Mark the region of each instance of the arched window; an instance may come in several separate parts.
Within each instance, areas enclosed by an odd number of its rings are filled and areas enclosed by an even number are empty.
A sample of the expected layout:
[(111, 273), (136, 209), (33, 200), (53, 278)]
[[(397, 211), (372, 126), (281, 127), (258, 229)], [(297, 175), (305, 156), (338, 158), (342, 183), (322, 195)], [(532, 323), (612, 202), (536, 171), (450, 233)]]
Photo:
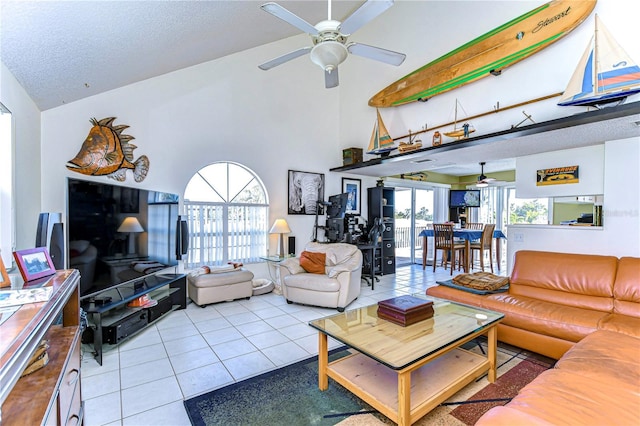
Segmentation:
[(190, 241), (185, 267), (190, 268), (205, 265), (222, 265), (230, 261), (247, 263), (258, 261), (260, 256), (265, 256), (267, 251), (268, 231), (267, 227), (268, 201), (264, 186), (259, 178), (249, 169), (239, 164), (230, 162), (217, 162), (204, 167), (193, 176), (186, 187), (184, 199), (184, 212), (189, 225)]

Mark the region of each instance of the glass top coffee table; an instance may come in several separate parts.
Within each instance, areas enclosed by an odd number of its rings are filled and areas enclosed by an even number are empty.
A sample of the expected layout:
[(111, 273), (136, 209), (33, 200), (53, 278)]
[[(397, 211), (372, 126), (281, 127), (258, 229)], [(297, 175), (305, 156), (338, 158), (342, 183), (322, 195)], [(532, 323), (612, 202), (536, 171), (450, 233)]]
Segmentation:
[[(496, 379), (497, 326), (504, 314), (431, 297), (415, 295), (428, 300), (433, 300), (434, 317), (405, 327), (377, 318), (377, 304), (355, 309), (309, 322), (311, 326), (319, 331), (319, 388), (325, 391), (328, 387), (328, 377), (330, 377), (393, 421), (400, 425), (410, 425), (478, 377), (488, 371), (488, 380), (493, 383)], [(328, 363), (327, 335), (355, 350), (353, 354)], [(460, 348), (463, 344), (483, 334), (487, 334), (488, 348), (486, 357)]]

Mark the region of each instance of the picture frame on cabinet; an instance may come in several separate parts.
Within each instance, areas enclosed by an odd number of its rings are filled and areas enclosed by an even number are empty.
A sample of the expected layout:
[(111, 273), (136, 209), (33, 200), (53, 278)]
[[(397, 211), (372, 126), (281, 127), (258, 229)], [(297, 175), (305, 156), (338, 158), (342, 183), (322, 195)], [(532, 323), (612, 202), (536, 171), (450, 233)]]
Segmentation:
[(47, 277), (56, 273), (55, 267), (46, 247), (37, 247), (37, 248), (15, 251), (13, 254), (21, 274), (25, 282), (32, 281), (39, 278)]
[(0, 257), (0, 276), (1, 274), (0, 281), (0, 288), (6, 287), (10, 287), (11, 286), (11, 282), (1, 256)]
[(346, 210), (346, 214), (361, 215), (361, 179), (342, 178), (342, 192), (348, 194), (348, 198)]

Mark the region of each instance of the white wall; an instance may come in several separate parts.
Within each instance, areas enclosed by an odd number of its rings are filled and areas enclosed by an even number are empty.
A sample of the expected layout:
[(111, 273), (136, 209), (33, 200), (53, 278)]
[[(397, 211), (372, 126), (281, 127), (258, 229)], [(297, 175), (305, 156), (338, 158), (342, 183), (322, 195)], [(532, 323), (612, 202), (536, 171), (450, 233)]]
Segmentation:
[[(585, 195), (596, 195), (603, 194), (604, 188), (605, 145), (603, 144), (588, 147), (571, 149), (521, 157), (516, 159), (516, 198), (540, 198)], [(579, 182), (571, 184), (561, 184), (537, 186), (537, 170), (578, 165), (578, 178)]]
[(615, 255), (619, 257), (626, 256), (640, 257), (640, 189), (638, 184), (640, 180), (640, 138), (631, 138), (626, 140), (608, 141), (605, 145), (604, 162), (605, 160), (603, 223), (603, 228), (536, 225), (509, 225), (508, 230), (508, 264), (511, 269), (514, 253), (522, 249), (575, 253)]
[[(15, 248), (21, 249), (33, 247), (35, 243), (36, 227), (41, 204), (41, 160), (40, 151), (41, 122), (40, 112), (34, 103), (4, 64), (0, 62), (0, 100), (12, 113), (12, 118), (14, 127), (13, 136), (13, 141), (3, 140), (1, 144), (14, 144), (13, 154), (15, 163), (14, 184), (14, 189), (13, 193), (16, 213), (13, 218), (15, 222)], [(8, 268), (12, 261), (11, 252), (7, 253), (3, 252), (3, 260)], [(1, 219), (3, 224), (12, 219), (3, 213)], [(2, 239), (5, 248), (5, 236), (3, 232)]]
[[(89, 119), (117, 116), (116, 124), (129, 124), (126, 133), (135, 136), (135, 157), (144, 154), (152, 160), (149, 175), (140, 187), (183, 194), (185, 186), (194, 172), (206, 164), (220, 160), (237, 161), (254, 170), (264, 181), (270, 197), (270, 220), (286, 217), (297, 239), (298, 251), (312, 234), (313, 216), (286, 216), (287, 169), (325, 173), (326, 195), (340, 192), (342, 174), (329, 173), (330, 168), (341, 165), (341, 149), (354, 146), (366, 148), (375, 117), (375, 110), (367, 106), (368, 98), (390, 83), (440, 55), (545, 2), (513, 1), (471, 1), (449, 2), (427, 1), (398, 1), (391, 9), (358, 31), (350, 40), (405, 52), (408, 56), (404, 64), (398, 68), (351, 55), (340, 68), (340, 88), (324, 90), (322, 71), (306, 58), (301, 58), (266, 72), (259, 70), (257, 64), (308, 44), (308, 36), (302, 35), (121, 88), (42, 112), (41, 164), (34, 170), (27, 165), (35, 164), (25, 155), (20, 155), (17, 181), (20, 194), (41, 194), (41, 208), (36, 197), (19, 211), (29, 225), (18, 228), (21, 235), (33, 234), (38, 210), (66, 212), (66, 176), (81, 177), (65, 168), (65, 163), (76, 155), (90, 128)], [(418, 130), (427, 122), (430, 126), (451, 120), (455, 99), (459, 98), (468, 115), (492, 109), (496, 102), (506, 105), (563, 90), (593, 32), (593, 14), (578, 29), (547, 49), (506, 70), (500, 77), (490, 77), (422, 103), (380, 111), (392, 135), (405, 134), (408, 129)], [(637, 4), (620, 7), (618, 0), (599, 0), (595, 10), (632, 57), (640, 58), (640, 44), (632, 42), (637, 39)], [(473, 123), (479, 134), (505, 129), (522, 120), (522, 113), (516, 109)], [(580, 108), (560, 109), (553, 100), (526, 107), (537, 121), (579, 112)], [(375, 179), (363, 178), (362, 188), (375, 185)], [(125, 185), (135, 185), (129, 173)], [(30, 237), (19, 238), (25, 248)], [(33, 178), (41, 182), (31, 186)], [(275, 250), (275, 236), (270, 249)], [(105, 181), (104, 177), (90, 178)]]

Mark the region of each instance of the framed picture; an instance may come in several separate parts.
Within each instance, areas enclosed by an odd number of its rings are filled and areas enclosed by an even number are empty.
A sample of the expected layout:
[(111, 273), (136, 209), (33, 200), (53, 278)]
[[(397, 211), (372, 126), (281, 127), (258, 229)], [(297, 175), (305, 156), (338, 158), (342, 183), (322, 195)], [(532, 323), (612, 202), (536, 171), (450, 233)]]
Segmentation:
[(305, 214), (307, 215), (324, 214), (324, 207), (322, 203), (324, 202), (324, 174), (289, 170), (288, 173), (288, 214)]
[(11, 286), (11, 282), (1, 256), (0, 257), (0, 276), (1, 274), (0, 281), (0, 288), (4, 287), (8, 287)]
[(346, 209), (346, 214), (361, 215), (361, 179), (342, 178), (342, 193), (348, 193), (348, 199)]
[(25, 282), (52, 275), (56, 272), (53, 262), (46, 248), (44, 247), (38, 247), (38, 248), (16, 251), (13, 254), (22, 276)]

